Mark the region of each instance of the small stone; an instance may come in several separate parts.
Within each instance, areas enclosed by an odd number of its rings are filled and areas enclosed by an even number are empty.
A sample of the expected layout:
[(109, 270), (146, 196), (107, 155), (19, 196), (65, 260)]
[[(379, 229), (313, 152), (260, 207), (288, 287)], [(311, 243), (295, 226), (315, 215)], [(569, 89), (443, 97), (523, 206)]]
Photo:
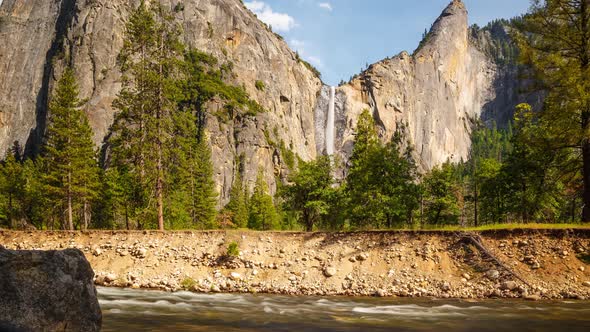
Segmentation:
[(93, 252), (93, 255), (96, 256), (100, 256), (102, 254), (102, 250), (100, 248), (96, 248)]
[(115, 274), (111, 273), (108, 274), (104, 276), (104, 281), (108, 283), (113, 282), (117, 279), (117, 276)]
[(147, 249), (143, 248), (139, 248), (137, 251), (137, 257), (141, 258), (145, 258), (147, 254)]
[(297, 281), (297, 277), (294, 275), (291, 276), (287, 279), (292, 282), (293, 282)]
[(450, 291), (451, 287), (449, 283), (448, 282), (444, 282), (442, 286), (441, 285), (441, 290), (446, 292)]
[(217, 293), (221, 292), (221, 291), (219, 287), (220, 286), (214, 285), (211, 286), (211, 291)]
[(252, 275), (256, 276), (258, 274), (258, 270), (254, 269), (252, 272)]
[(330, 277), (332, 277), (337, 273), (336, 268), (332, 267), (326, 267), (328, 268), (324, 269), (324, 275), (329, 278)]
[(503, 290), (507, 290), (511, 291), (517, 288), (518, 286), (516, 282), (512, 281), (506, 281), (502, 283), (500, 287)]
[(586, 287), (590, 287), (590, 281), (586, 281), (581, 284)]
[(582, 273), (583, 272), (585, 271), (585, 267), (584, 266), (580, 266), (579, 269)]
[(486, 277), (487, 277), (491, 280), (496, 280), (500, 277), (500, 273), (496, 270), (492, 269), (486, 272)]
[(467, 273), (465, 273), (461, 276), (463, 276), (463, 278), (467, 279), (465, 280), (470, 280), (471, 278), (471, 276)]
[(541, 267), (540, 263), (536, 261), (535, 261), (531, 267), (533, 269), (540, 269)]
[(380, 297), (385, 297), (387, 296), (387, 292), (385, 291), (386, 290), (380, 289), (375, 292), (375, 296)]
[(235, 272), (231, 272), (230, 274), (230, 278), (235, 281), (241, 280), (241, 275), (239, 273)]
[(537, 301), (541, 300), (541, 297), (539, 295), (533, 294), (531, 295), (524, 295), (523, 298), (528, 301)]

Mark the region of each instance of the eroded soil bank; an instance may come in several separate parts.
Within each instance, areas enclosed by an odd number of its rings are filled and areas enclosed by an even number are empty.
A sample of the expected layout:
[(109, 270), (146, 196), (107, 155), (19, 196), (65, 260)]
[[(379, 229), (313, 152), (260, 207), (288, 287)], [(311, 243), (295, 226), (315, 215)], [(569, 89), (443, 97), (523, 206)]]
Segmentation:
[[(537, 299), (590, 298), (590, 230), (513, 230), (509, 231), (490, 231), (466, 234), (453, 232), (395, 232), (325, 233), (262, 233), (246, 231), (186, 232), (126, 232), (122, 231), (60, 232), (22, 232), (0, 231), (0, 244), (11, 249), (47, 249), (78, 248), (84, 252), (96, 273), (95, 281), (96, 285), (172, 290), (187, 289), (199, 292), (238, 292), (312, 295), (387, 296), (457, 298), (476, 298), (497, 297)], [(239, 257), (227, 256), (228, 246), (233, 242), (238, 243)]]

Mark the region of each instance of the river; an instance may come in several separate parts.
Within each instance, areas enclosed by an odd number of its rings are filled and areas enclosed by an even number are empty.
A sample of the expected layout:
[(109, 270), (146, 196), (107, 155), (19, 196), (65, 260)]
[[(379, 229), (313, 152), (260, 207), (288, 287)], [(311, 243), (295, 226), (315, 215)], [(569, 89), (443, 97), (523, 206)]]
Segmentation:
[(590, 302), (566, 301), (544, 302), (526, 302), (518, 300), (495, 300), (477, 301), (383, 298), (303, 297), (239, 294), (198, 294), (187, 292), (169, 293), (165, 292), (109, 288), (98, 288), (99, 299), (103, 314), (103, 331), (210, 331), (221, 332), (244, 331), (343, 331), (520, 331), (590, 331)]

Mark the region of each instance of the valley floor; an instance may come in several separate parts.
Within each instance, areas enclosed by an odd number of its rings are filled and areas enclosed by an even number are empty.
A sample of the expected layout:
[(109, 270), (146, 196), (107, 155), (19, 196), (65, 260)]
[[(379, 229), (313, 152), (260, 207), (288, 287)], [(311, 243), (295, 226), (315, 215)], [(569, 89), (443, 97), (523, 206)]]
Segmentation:
[[(248, 231), (174, 232), (143, 232), (109, 231), (69, 232), (34, 231), (24, 232), (0, 231), (0, 244), (10, 249), (42, 250), (76, 248), (84, 252), (96, 273), (95, 284), (106, 286), (175, 290), (186, 289), (198, 292), (236, 292), (308, 295), (387, 296), (453, 298), (478, 298), (495, 297), (536, 299), (590, 299), (590, 229), (516, 229), (512, 230), (494, 230), (466, 233), (451, 231), (397, 231), (342, 233), (266, 233)], [(227, 255), (229, 244), (236, 242), (240, 253), (235, 257)]]

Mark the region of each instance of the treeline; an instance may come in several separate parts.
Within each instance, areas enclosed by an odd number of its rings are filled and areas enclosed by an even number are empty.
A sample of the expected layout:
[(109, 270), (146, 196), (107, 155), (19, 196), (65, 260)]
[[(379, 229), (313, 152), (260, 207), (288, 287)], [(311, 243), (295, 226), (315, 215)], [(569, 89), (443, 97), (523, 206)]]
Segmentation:
[[(448, 162), (424, 174), (420, 174), (401, 124), (390, 142), (382, 143), (378, 136), (372, 114), (365, 110), (358, 119), (353, 152), (346, 166), (327, 156), (310, 162), (297, 161), (297, 167), (273, 198), (261, 171), (253, 188), (242, 180), (244, 160), (238, 160), (229, 204), (218, 212), (210, 146), (205, 128), (206, 103), (216, 96), (225, 101), (225, 108), (214, 115), (222, 121), (232, 121), (235, 117), (253, 116), (265, 110), (247, 96), (244, 88), (227, 84), (231, 79), (231, 64), (219, 64), (214, 57), (185, 47), (179, 40), (179, 31), (170, 14), (160, 7), (147, 8), (142, 2), (128, 23), (125, 45), (119, 59), (123, 80), (122, 90), (114, 104), (119, 111), (103, 151), (95, 151), (90, 127), (83, 111), (73, 71), (65, 70), (50, 101), (47, 135), (41, 155), (25, 159), (17, 143), (0, 166), (0, 223), (13, 228), (32, 226), (41, 229), (125, 228), (130, 229), (195, 229), (224, 228), (334, 230), (372, 229), (453, 225), (474, 226), (493, 223), (518, 222), (590, 222), (590, 56), (584, 42), (590, 34), (590, 9), (581, 1), (552, 6), (548, 5), (536, 4), (532, 13), (516, 23), (518, 30), (513, 37), (519, 46), (520, 61), (529, 67), (547, 96), (543, 109), (536, 112), (527, 104), (518, 105), (513, 123), (503, 130), (481, 126), (473, 130), (471, 154), (468, 159), (455, 164)], [(336, 167), (347, 169), (346, 177), (338, 180), (334, 177)], [(572, 48), (564, 40), (577, 41)], [(580, 26), (581, 32), (570, 27)]]

